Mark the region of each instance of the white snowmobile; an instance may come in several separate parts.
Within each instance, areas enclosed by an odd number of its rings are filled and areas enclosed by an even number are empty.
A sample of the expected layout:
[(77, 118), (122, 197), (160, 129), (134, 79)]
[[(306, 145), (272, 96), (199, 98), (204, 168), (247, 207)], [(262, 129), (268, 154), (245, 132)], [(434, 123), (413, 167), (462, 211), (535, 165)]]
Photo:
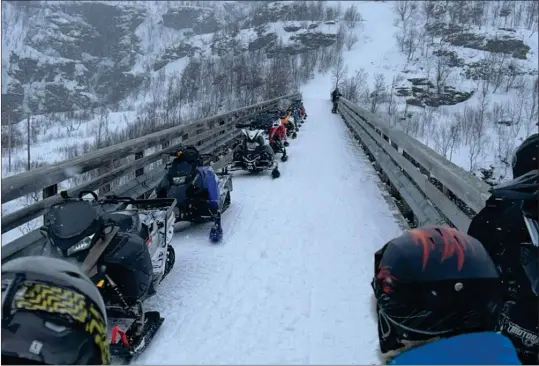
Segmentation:
[(242, 128), (242, 141), (235, 147), (233, 155), (233, 162), (225, 168), (225, 172), (240, 170), (248, 171), (252, 173), (258, 173), (265, 170), (271, 170), (272, 178), (277, 178), (281, 175), (278, 168), (278, 164), (275, 160), (275, 154), (264, 135), (264, 131), (251, 124), (245, 125), (237, 124), (236, 128)]
[[(57, 254), (61, 257), (80, 266), (97, 286), (104, 300), (110, 324), (116, 324), (112, 327), (110, 348), (112, 357), (127, 363), (144, 350), (164, 321), (158, 311), (144, 311), (143, 302), (155, 294), (158, 286), (173, 268), (175, 260), (174, 248), (170, 245), (174, 231), (174, 208), (177, 200), (168, 198), (160, 199), (138, 200), (127, 197), (111, 196), (100, 200), (94, 192), (81, 192), (78, 198), (70, 198), (65, 191), (61, 193), (64, 200), (52, 206), (45, 216), (44, 225), (40, 230), (48, 240), (50, 254)], [(131, 322), (127, 330), (123, 331), (118, 324)], [(89, 193), (94, 199), (90, 201), (81, 199)]]

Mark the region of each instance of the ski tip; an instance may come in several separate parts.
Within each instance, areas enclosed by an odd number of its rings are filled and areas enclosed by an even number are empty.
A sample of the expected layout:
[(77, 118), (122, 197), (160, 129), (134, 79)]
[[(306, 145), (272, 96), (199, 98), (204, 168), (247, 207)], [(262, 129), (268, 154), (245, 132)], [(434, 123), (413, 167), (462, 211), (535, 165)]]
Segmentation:
[(223, 232), (222, 229), (220, 229), (212, 228), (209, 235), (210, 241), (213, 243), (217, 243), (221, 241), (223, 236)]

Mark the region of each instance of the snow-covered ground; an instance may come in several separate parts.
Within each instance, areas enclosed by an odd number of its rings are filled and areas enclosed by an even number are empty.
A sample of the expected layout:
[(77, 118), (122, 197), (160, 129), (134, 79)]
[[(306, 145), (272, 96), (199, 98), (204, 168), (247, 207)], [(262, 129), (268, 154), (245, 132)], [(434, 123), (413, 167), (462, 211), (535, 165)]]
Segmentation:
[(378, 185), (378, 178), (366, 156), (354, 143), (339, 117), (330, 113), (331, 105), (326, 95), (318, 93), (325, 88), (324, 78), (318, 78), (304, 89), (304, 101), (309, 117), (289, 149), (290, 161), (280, 164), (281, 178), (272, 180), (269, 174), (255, 175), (236, 173), (233, 179), (232, 205), (223, 217), (224, 239), (220, 246), (208, 243), (208, 225), (175, 233), (174, 244), (177, 255), (175, 267), (150, 304), (163, 313), (165, 322), (148, 348), (135, 362), (141, 364), (378, 364), (376, 319), (373, 315), (370, 282), (373, 275), (373, 255), (387, 240), (402, 232), (395, 208), (389, 207)]

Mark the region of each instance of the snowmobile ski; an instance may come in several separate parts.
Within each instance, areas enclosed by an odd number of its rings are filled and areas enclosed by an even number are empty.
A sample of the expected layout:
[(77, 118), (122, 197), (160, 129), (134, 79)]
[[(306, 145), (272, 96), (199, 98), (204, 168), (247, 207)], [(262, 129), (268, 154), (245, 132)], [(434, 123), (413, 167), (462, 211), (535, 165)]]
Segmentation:
[(223, 236), (223, 231), (221, 227), (219, 226), (214, 226), (210, 231), (209, 237), (210, 239), (213, 243), (217, 243), (221, 241)]
[(163, 319), (158, 311), (149, 311), (144, 314), (144, 323), (142, 331), (140, 335), (132, 334), (136, 332), (137, 322), (134, 322), (126, 332), (121, 331), (118, 327), (113, 328), (110, 349), (112, 361), (113, 364), (121, 364), (126, 365), (130, 364), (131, 360), (141, 354), (151, 342), (153, 338), (165, 320)]

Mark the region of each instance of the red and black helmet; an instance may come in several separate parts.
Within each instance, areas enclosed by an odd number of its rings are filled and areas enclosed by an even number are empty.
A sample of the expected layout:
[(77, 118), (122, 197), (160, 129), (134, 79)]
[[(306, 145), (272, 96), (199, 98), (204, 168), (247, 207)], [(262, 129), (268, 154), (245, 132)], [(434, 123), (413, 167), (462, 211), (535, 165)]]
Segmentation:
[(493, 262), (481, 243), (473, 237), (450, 227), (434, 226), (427, 226), (407, 231), (400, 236), (390, 241), (375, 254), (375, 273), (372, 285), (377, 302), (378, 325), (380, 346), (383, 353), (405, 346), (403, 341), (421, 341), (440, 336), (450, 336), (463, 333), (493, 329), (501, 296), (499, 274)]

